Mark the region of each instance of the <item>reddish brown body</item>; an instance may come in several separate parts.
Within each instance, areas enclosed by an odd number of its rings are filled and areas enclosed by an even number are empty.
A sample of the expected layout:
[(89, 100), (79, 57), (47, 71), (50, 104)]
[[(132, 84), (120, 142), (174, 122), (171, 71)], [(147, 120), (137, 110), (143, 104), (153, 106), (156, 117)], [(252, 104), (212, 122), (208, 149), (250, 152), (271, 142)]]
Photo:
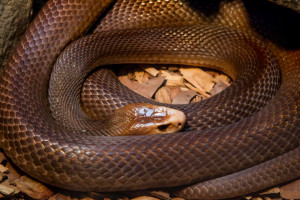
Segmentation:
[[(173, 134), (129, 137), (114, 137), (96, 136), (94, 131), (99, 125), (91, 125), (91, 131), (86, 130), (82, 135), (82, 124), (92, 124), (93, 120), (86, 116), (82, 121), (74, 119), (74, 129), (66, 124), (53, 120), (47, 100), (49, 75), (54, 63), (64, 46), (83, 33), (110, 4), (110, 1), (101, 1), (97, 0), (81, 1), (50, 0), (30, 26), (9, 64), (4, 70), (0, 86), (0, 143), (6, 154), (23, 170), (32, 176), (45, 182), (62, 188), (85, 191), (107, 191), (140, 189), (154, 187), (167, 187), (204, 182), (181, 191), (180, 195), (192, 198), (223, 198), (248, 193), (300, 177), (299, 149), (300, 141), (300, 90), (299, 86), (300, 68), (300, 50), (294, 47), (289, 49), (272, 42), (257, 33), (253, 27), (248, 23), (249, 1), (220, 1), (207, 12), (200, 6), (197, 12), (192, 2), (178, 1), (146, 1), (118, 2), (97, 29), (97, 35), (88, 36), (64, 50), (64, 55), (86, 55), (89, 47), (93, 46), (93, 55), (79, 61), (85, 64), (91, 61), (92, 68), (81, 68), (75, 77), (77, 83), (82, 82), (92, 69), (98, 65), (136, 62), (141, 63), (174, 63), (190, 65), (203, 65), (223, 70), (235, 79), (235, 84), (215, 97), (202, 103), (176, 107), (186, 113), (190, 132)], [(107, 105), (109, 98), (100, 97), (107, 112), (112, 112), (117, 106), (142, 100), (149, 101), (129, 92), (115, 81), (109, 86), (117, 89), (112, 94), (115, 103)], [(90, 80), (83, 89), (83, 100), (101, 89), (89, 89)], [(69, 86), (75, 90), (75, 107), (79, 107), (81, 85)], [(150, 28), (144, 29), (101, 32), (101, 30), (135, 28), (141, 26)], [(104, 76), (113, 81), (112, 77), (103, 72), (100, 76)], [(86, 44), (79, 48), (72, 48), (81, 43)], [(93, 107), (93, 100), (90, 105), (85, 105), (86, 109)], [(259, 26), (260, 21), (254, 21), (254, 27)], [(169, 28), (157, 28), (168, 23)], [(279, 9), (278, 13), (284, 18), (284, 12)], [(122, 13), (129, 4), (133, 7)], [(62, 70), (68, 74), (71, 70), (65, 70), (62, 64)], [(67, 79), (67, 83), (61, 84), (73, 83), (73, 79)], [(201, 5), (208, 8), (211, 3)], [(125, 103), (121, 99), (129, 96)], [(230, 190), (223, 190), (230, 184)], [(94, 60), (98, 54), (103, 56)], [(198, 26), (204, 22), (210, 24)], [(101, 43), (100, 47), (93, 45)]]

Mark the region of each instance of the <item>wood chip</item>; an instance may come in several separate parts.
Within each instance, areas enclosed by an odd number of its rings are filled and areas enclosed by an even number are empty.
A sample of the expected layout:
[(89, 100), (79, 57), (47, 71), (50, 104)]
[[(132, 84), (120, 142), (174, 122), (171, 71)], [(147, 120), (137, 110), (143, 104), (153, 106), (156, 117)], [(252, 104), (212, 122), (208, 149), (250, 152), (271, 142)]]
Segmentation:
[(8, 170), (10, 170), (6, 167), (0, 164), (0, 173), (8, 173)]
[(168, 89), (170, 97), (171, 97), (171, 100), (173, 100), (176, 96), (182, 92), (180, 86), (166, 86), (167, 90)]
[(4, 154), (5, 153), (0, 152), (0, 163), (2, 163), (5, 159), (6, 161), (6, 158)]
[(8, 180), (5, 181), (0, 184), (0, 193), (4, 195), (11, 195), (19, 192), (18, 188), (16, 186), (10, 185)]
[(0, 183), (1, 183), (6, 180), (7, 180), (7, 174), (1, 173), (0, 174)]
[(139, 196), (141, 197), (137, 197), (130, 199), (133, 200), (159, 200), (159, 199), (154, 197), (148, 196)]
[(165, 76), (166, 78), (166, 85), (169, 86), (184, 86), (184, 80), (183, 76), (182, 76), (179, 74), (174, 73), (170, 73), (170, 72), (166, 70), (162, 70), (160, 71), (161, 75), (161, 76)]
[(50, 198), (53, 194), (53, 192), (45, 186), (31, 179), (26, 176), (23, 176), (21, 177), (15, 181), (16, 185), (20, 191), (24, 193), (34, 199), (46, 199)]
[(219, 80), (210, 91), (209, 93), (213, 96), (217, 94), (222, 91), (230, 85), (229, 83), (222, 81), (224, 80)]
[(155, 94), (155, 100), (160, 102), (163, 103), (171, 104), (172, 102), (171, 97), (167, 88), (165, 87), (161, 87)]
[(300, 179), (298, 180), (297, 180), (293, 182), (283, 186), (280, 189), (280, 193), (282, 198), (287, 199), (293, 200), (296, 199), (300, 199)]
[(135, 74), (135, 78), (138, 82), (139, 83), (141, 84), (142, 83), (146, 81), (147, 81), (149, 76), (145, 75), (146, 74), (145, 71), (135, 71), (134, 74)]
[(141, 68), (151, 75), (155, 77), (157, 76), (159, 72), (156, 68), (152, 67), (145, 65), (147, 66), (141, 66)]
[(21, 177), (21, 174), (12, 166), (10, 162), (8, 162), (6, 166), (9, 170), (9, 174), (8, 172), (7, 176), (10, 183), (14, 183), (15, 180)]
[(175, 72), (175, 71), (179, 71), (180, 67), (176, 66), (169, 66), (168, 69), (168, 71)]
[(255, 197), (253, 198), (251, 199), (253, 200), (264, 200), (260, 197)]
[(191, 99), (197, 95), (197, 93), (195, 91), (189, 90), (188, 91), (182, 92), (175, 97), (172, 102), (172, 104), (188, 104), (191, 100)]
[(151, 98), (157, 90), (163, 83), (165, 79), (165, 77), (159, 76), (161, 77), (156, 77), (145, 82), (141, 84), (138, 83), (130, 80), (127, 78), (123, 76), (119, 77), (119, 79), (122, 84), (126, 86), (130, 89), (143, 96), (149, 98)]
[(68, 196), (63, 195), (63, 194), (58, 193), (49, 198), (49, 200), (70, 200), (72, 199)]
[(185, 79), (192, 84), (197, 88), (202, 88), (205, 92), (209, 92), (212, 88), (214, 85), (214, 81), (213, 83), (214, 78), (209, 74), (205, 72), (199, 68), (182, 68), (179, 70), (182, 75), (183, 75), (184, 79)]
[(275, 194), (280, 193), (280, 188), (279, 187), (275, 187), (273, 188), (272, 188), (268, 190), (261, 193), (259, 194), (262, 195), (271, 194)]
[(169, 200), (171, 198), (169, 193), (162, 191), (151, 191), (150, 194), (154, 196), (159, 198), (160, 199), (165, 199)]
[(225, 82), (228, 83), (231, 81), (229, 77), (223, 74), (221, 74), (214, 77), (214, 82), (216, 82), (220, 81), (220, 80)]
[(190, 103), (193, 103), (202, 101), (203, 100), (208, 98), (202, 95), (196, 95), (192, 100)]
[(185, 83), (185, 84), (189, 89), (199, 93), (200, 94), (204, 96), (209, 98), (210, 97), (212, 96), (208, 94), (207, 95), (206, 91), (199, 87), (197, 88), (192, 85), (188, 83)]

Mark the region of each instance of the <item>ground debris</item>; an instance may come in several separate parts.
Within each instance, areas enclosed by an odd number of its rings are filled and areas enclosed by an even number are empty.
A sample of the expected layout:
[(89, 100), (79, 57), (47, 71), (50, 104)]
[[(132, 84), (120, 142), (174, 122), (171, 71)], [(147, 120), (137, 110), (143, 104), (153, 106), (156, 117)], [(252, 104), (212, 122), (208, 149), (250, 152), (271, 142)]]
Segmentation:
[(34, 199), (41, 199), (41, 200), (45, 199), (45, 200), (50, 198), (54, 193), (52, 191), (42, 184), (33, 180), (26, 176), (23, 176), (21, 177), (15, 181), (15, 183), (17, 187), (20, 191), (24, 193), (30, 197)]
[(287, 199), (293, 200), (296, 199), (300, 199), (300, 179), (298, 180), (297, 180), (293, 182), (288, 184), (281, 187), (280, 192), (282, 198)]
[[(150, 98), (163, 103), (174, 104), (185, 104), (197, 102), (209, 98), (227, 88), (232, 82), (228, 76), (220, 72), (203, 70), (199, 68), (195, 68), (173, 65), (169, 66), (143, 65), (132, 66), (127, 66), (129, 69), (122, 69), (118, 77), (121, 82), (129, 88), (145, 97)], [(160, 78), (164, 76), (164, 80)]]

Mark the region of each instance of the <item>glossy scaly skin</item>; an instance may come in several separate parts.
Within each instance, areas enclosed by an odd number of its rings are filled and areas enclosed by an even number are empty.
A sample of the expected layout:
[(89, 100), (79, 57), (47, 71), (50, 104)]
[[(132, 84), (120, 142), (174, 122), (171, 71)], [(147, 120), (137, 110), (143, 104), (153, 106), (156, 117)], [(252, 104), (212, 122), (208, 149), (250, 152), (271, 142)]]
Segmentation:
[[(82, 33), (109, 4), (104, 1), (75, 1), (74, 5), (67, 1), (49, 1), (41, 12), (29, 27), (21, 43), (4, 72), (0, 87), (1, 146), (14, 163), (31, 176), (50, 184), (67, 189), (85, 191), (111, 191), (184, 185), (225, 176), (212, 182), (207, 182), (182, 191), (180, 195), (192, 198), (219, 198), (240, 195), (268, 187), (272, 185), (299, 178), (300, 174), (299, 161), (299, 106), (300, 102), (299, 91), (300, 61), (299, 50), (281, 51), (276, 48), (272, 50), (275, 57), (255, 38), (231, 29), (209, 25), (161, 29), (155, 28), (127, 31), (98, 33), (102, 41), (128, 48), (124, 52), (114, 49), (114, 45), (100, 47), (100, 51), (111, 52), (115, 57), (104, 57), (94, 62), (98, 64), (138, 62), (147, 63), (174, 63), (195, 65), (202, 64), (213, 67), (223, 66), (223, 69), (235, 79), (235, 84), (221, 94), (201, 104), (178, 106), (188, 115), (187, 119), (191, 126), (191, 132), (166, 135), (115, 137), (96, 136), (88, 131), (84, 134), (64, 128), (52, 118), (47, 100), (48, 84), (51, 68), (61, 50), (68, 42)], [(213, 118), (211, 123), (199, 122), (196, 108), (205, 108), (221, 101), (226, 101), (236, 96), (235, 104), (223, 104), (214, 112), (207, 112), (207, 118)], [(89, 42), (97, 40), (97, 36), (87, 36), (78, 42)], [(133, 39), (120, 39), (141, 36), (137, 43), (140, 48), (134, 48)], [(215, 193), (206, 194), (200, 187), (215, 188)], [(196, 124), (207, 126), (221, 125), (215, 128), (202, 130)], [(249, 112), (242, 108), (248, 107), (248, 100), (256, 103)], [(231, 118), (220, 112), (232, 108)], [(254, 86), (244, 74), (257, 82)], [(140, 8), (151, 13), (155, 8)], [(191, 50), (184, 47), (186, 43), (194, 46)], [(221, 187), (231, 186), (225, 194)], [(235, 62), (240, 62), (245, 66), (242, 70)], [(255, 181), (247, 181), (247, 177), (255, 177)], [(213, 59), (208, 58), (206, 54), (215, 54)], [(72, 46), (66, 49), (67, 54), (73, 50)], [(127, 94), (135, 99), (142, 99), (138, 96)], [(186, 25), (193, 21), (187, 16)], [(180, 49), (171, 48), (166, 45), (174, 45)], [(147, 51), (147, 45), (154, 48)], [(217, 122), (212, 116), (219, 116)], [(279, 76), (278, 65), (281, 72), (281, 79)], [(81, 48), (72, 51), (79, 53)], [(247, 59), (243, 60), (241, 56), (246, 55)], [(257, 112), (248, 117), (253, 110)], [(125, 91), (120, 85), (120, 91)], [(238, 88), (245, 88), (238, 92)], [(285, 167), (283, 172), (282, 163)]]

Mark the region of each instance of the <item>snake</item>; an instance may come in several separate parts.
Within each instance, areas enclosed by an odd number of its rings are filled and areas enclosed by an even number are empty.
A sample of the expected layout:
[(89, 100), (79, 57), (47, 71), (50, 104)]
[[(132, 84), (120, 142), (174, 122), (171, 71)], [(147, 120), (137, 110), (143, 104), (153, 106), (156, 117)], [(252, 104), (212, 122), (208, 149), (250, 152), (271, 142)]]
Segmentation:
[[(269, 26), (258, 29), (263, 22), (269, 23), (268, 19), (249, 18), (255, 7), (259, 16), (266, 5), (278, 12), (280, 17), (291, 16), (299, 20), (299, 13), (262, 1), (261, 11), (256, 5), (261, 1), (242, 1), (238, 0), (228, 1), (179, 1), (126, 0), (122, 1), (100, 0), (49, 0), (28, 27), (23, 37), (2, 74), (0, 85), (0, 144), (6, 155), (24, 172), (45, 183), (68, 190), (105, 192), (167, 187), (175, 188), (175, 195), (189, 199), (205, 199), (228, 198), (258, 191), (276, 185), (300, 178), (300, 52), (296, 40), (290, 43), (276, 42), (276, 27), (270, 36), (267, 31)], [(191, 66), (203, 66), (220, 70), (229, 75), (234, 81), (232, 85), (213, 97), (198, 103), (183, 105), (166, 105), (185, 112), (187, 123), (183, 131), (174, 133), (136, 136), (106, 136), (115, 131), (104, 122), (98, 124), (94, 113), (99, 113), (104, 118), (119, 107), (129, 104), (143, 102), (159, 105), (161, 104), (136, 94), (121, 84), (106, 66), (116, 66), (133, 63), (146, 64), (177, 64)], [(49, 101), (48, 97), (62, 93), (66, 96), (57, 101), (55, 96)], [(57, 112), (52, 110), (49, 102), (54, 102), (54, 106), (59, 108)], [(57, 90), (49, 92), (48, 85), (53, 85)], [(93, 82), (102, 83), (97, 86), (91, 86)], [(97, 71), (98, 66), (104, 67)], [(101, 102), (99, 107), (94, 104)], [(61, 116), (64, 112), (68, 117)], [(282, 20), (286, 26), (287, 21)], [(97, 26), (92, 24), (99, 22)]]

